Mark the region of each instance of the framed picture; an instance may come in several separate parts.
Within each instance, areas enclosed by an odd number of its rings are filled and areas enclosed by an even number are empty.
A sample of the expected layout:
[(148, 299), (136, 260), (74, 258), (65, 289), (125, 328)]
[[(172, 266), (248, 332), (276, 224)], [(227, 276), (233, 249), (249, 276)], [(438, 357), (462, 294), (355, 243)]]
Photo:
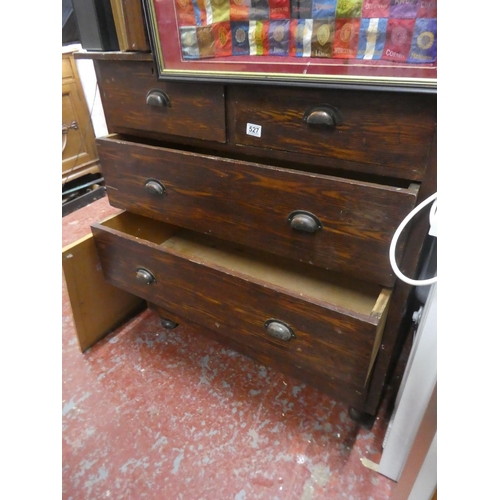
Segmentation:
[(208, 81), (276, 83), (293, 85), (386, 86), (435, 91), (437, 87), (437, 0), (144, 0), (146, 20), (159, 79), (203, 80)]

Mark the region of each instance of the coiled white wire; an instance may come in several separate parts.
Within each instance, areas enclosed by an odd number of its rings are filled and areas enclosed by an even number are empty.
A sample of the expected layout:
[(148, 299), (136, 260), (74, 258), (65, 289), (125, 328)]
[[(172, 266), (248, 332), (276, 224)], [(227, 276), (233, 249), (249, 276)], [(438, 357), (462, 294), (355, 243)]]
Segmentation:
[(395, 257), (395, 253), (397, 242), (402, 232), (410, 220), (421, 210), (430, 203), (434, 201), (434, 203), (430, 210), (429, 221), (432, 226), (433, 222), (433, 218), (436, 216), (437, 208), (437, 192), (423, 201), (412, 210), (403, 220), (395, 232), (390, 245), (389, 254), (390, 264), (398, 278), (411, 285), (418, 286), (426, 286), (437, 282), (437, 276), (428, 279), (420, 280), (414, 280), (406, 276), (402, 273), (397, 265)]

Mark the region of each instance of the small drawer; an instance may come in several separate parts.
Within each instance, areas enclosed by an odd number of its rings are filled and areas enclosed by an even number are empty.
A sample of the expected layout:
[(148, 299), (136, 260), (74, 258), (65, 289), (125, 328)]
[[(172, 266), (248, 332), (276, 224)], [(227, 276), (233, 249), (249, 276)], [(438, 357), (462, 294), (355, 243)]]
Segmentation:
[(364, 164), (371, 164), (373, 173), (411, 179), (421, 178), (427, 165), (427, 159), (436, 127), (435, 95), (378, 92), (372, 91), (277, 88), (269, 86), (256, 91), (247, 87), (229, 87), (228, 92), (228, 128), (229, 140), (238, 144), (314, 155)]
[[(418, 187), (399, 188), (202, 154), (133, 142), (114, 137), (97, 139), (101, 168), (105, 178), (109, 200), (113, 206), (238, 243), (350, 275), (386, 286), (392, 286), (395, 278), (389, 262), (389, 247), (396, 228), (415, 205)], [(403, 250), (405, 237), (399, 239), (398, 257)]]
[(142, 136), (147, 136), (148, 132), (222, 142), (226, 141), (224, 86), (217, 84), (210, 84), (159, 82), (155, 76), (154, 63), (146, 61), (96, 61), (98, 81), (109, 132), (133, 133)]
[(367, 382), (380, 342), (391, 291), (381, 287), (346, 278), (334, 273), (255, 251), (214, 238), (127, 212), (123, 212), (99, 224), (91, 225), (105, 279), (112, 284), (191, 321), (313, 374), (319, 374), (325, 379), (359, 394)]

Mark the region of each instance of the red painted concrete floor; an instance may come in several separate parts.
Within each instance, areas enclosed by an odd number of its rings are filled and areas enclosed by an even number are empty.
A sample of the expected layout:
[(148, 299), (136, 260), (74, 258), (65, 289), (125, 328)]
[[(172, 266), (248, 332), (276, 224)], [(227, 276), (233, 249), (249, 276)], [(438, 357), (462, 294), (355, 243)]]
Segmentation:
[[(63, 499), (232, 500), (315, 500), (319, 499), (384, 500), (389, 498), (396, 483), (364, 466), (360, 460), (364, 457), (378, 464), (389, 416), (383, 406), (371, 430), (362, 429), (348, 418), (348, 407), (291, 378), (207, 339), (196, 328), (180, 325), (170, 332), (163, 328), (156, 313), (147, 310), (82, 354), (77, 343), (65, 286), (63, 281), (62, 382), (62, 483)], [(110, 207), (106, 197), (63, 218), (63, 246), (90, 232), (89, 225), (118, 210)]]

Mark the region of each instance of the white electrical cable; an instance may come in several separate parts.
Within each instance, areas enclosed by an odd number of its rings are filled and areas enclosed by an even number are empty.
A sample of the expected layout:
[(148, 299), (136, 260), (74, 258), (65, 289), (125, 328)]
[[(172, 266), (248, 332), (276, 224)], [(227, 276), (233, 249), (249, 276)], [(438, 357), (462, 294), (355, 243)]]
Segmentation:
[(429, 279), (419, 280), (414, 280), (407, 277), (402, 273), (396, 263), (395, 253), (397, 242), (402, 232), (410, 220), (422, 209), (433, 201), (434, 203), (430, 210), (429, 220), (432, 227), (433, 223), (433, 218), (436, 217), (437, 209), (437, 191), (418, 205), (406, 216), (397, 229), (392, 239), (389, 251), (389, 255), (390, 263), (396, 275), (403, 281), (408, 284), (416, 286), (426, 286), (437, 282), (437, 276)]

